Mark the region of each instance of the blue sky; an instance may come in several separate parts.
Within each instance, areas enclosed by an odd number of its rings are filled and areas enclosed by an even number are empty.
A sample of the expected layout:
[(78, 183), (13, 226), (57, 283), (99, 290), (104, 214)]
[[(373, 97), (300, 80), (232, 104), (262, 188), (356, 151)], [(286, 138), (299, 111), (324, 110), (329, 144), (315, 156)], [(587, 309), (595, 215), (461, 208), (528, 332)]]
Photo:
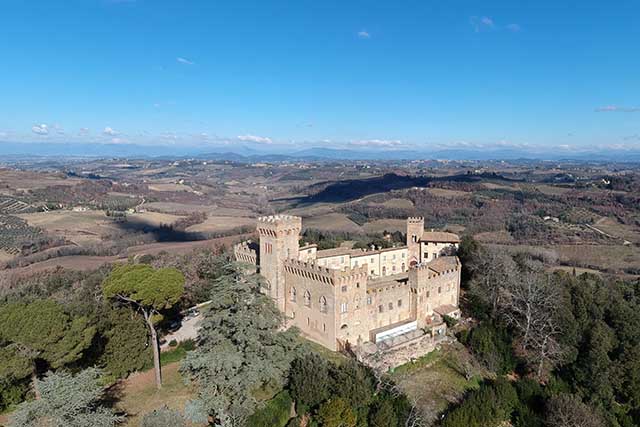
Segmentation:
[(0, 0), (0, 140), (20, 142), (65, 142), (212, 145), (244, 144), (305, 147), (315, 146), (403, 148), (473, 146), (555, 147), (563, 150), (591, 147), (637, 148), (640, 144), (640, 1), (609, 2), (517, 1), (337, 1), (95, 0)]

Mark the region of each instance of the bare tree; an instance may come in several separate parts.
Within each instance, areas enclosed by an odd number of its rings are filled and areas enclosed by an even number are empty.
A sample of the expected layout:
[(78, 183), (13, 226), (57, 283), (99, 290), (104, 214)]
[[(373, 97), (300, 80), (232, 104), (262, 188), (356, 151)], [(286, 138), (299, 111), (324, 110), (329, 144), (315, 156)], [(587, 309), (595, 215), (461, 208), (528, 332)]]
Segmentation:
[(491, 308), (491, 314), (494, 318), (497, 315), (503, 293), (502, 289), (515, 279), (517, 275), (517, 267), (511, 256), (503, 251), (485, 248), (482, 248), (481, 252), (471, 263), (470, 268), (476, 278), (471, 285), (474, 292), (489, 304)]
[(604, 427), (606, 424), (600, 415), (574, 395), (561, 394), (551, 398), (547, 404), (547, 409), (546, 424), (551, 427)]
[(519, 335), (519, 343), (527, 359), (536, 366), (536, 372), (539, 379), (542, 375), (545, 366), (552, 367), (562, 355), (562, 349), (557, 340), (557, 336), (561, 333), (558, 316), (562, 297), (557, 286), (552, 283), (549, 275), (530, 269), (525, 269), (517, 279), (505, 282), (506, 286), (502, 288), (500, 300), (500, 313), (506, 321)]

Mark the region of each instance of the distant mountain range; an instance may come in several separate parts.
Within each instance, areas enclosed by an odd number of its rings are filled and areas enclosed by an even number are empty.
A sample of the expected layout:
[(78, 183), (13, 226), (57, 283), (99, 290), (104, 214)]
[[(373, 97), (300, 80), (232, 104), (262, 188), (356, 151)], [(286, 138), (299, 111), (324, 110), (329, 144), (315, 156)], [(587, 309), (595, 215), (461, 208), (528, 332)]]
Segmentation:
[(87, 157), (110, 158), (182, 158), (186, 157), (244, 162), (310, 161), (367, 160), (387, 160), (391, 161), (440, 159), (447, 160), (556, 160), (640, 162), (640, 150), (588, 150), (580, 151), (554, 150), (546, 148), (528, 149), (506, 148), (481, 149), (477, 148), (455, 148), (440, 150), (419, 149), (415, 150), (387, 150), (362, 148), (356, 150), (315, 147), (292, 152), (291, 147), (266, 145), (262, 146), (209, 147), (121, 144), (96, 144), (26, 143), (0, 142), (0, 156), (5, 158), (36, 157)]

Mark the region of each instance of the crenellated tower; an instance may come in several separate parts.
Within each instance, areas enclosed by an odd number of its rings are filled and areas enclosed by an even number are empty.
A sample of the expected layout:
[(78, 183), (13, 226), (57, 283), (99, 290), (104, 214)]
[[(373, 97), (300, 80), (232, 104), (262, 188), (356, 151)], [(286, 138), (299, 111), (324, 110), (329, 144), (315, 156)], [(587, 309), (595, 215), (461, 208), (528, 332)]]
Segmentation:
[(298, 260), (299, 238), (302, 226), (302, 217), (287, 215), (274, 215), (258, 218), (257, 228), (260, 238), (260, 273), (266, 280), (268, 285), (267, 294), (272, 297), (281, 311), (285, 312), (285, 285), (284, 262), (290, 259)]
[(420, 240), (424, 230), (424, 217), (409, 217), (407, 220), (407, 228), (406, 239), (408, 251), (408, 256), (409, 266), (411, 266), (421, 262), (421, 253), (420, 255), (421, 247)]

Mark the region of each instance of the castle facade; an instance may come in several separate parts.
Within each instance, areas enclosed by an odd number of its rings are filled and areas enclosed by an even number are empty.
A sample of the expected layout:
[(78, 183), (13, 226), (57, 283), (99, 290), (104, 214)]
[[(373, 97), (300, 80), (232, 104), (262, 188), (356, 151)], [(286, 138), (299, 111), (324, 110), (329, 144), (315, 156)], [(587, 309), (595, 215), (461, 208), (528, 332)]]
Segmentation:
[(271, 296), (286, 319), (287, 326), (297, 326), (304, 336), (334, 351), (349, 346), (390, 346), (424, 334), (439, 335), (447, 331), (442, 316), (460, 317), (459, 302), (461, 265), (455, 254), (460, 238), (452, 233), (424, 231), (424, 218), (412, 217), (407, 219), (407, 245), (382, 249), (360, 250), (341, 248), (318, 250), (316, 245), (300, 245), (302, 218), (288, 215), (276, 215), (258, 218), (257, 230), (260, 240), (259, 245), (249, 241), (235, 246), (234, 253), (237, 260), (254, 266), (266, 280), (265, 293)]

